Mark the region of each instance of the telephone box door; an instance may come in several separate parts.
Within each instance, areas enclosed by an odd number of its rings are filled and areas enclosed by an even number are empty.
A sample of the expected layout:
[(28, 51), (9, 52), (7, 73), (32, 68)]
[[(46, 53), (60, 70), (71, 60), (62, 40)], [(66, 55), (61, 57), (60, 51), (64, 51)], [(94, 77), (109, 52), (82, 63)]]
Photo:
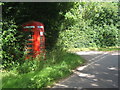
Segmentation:
[(26, 47), (27, 54), (26, 58), (33, 57), (37, 57), (35, 56), (42, 54), (40, 55), (45, 55), (45, 42), (44, 29), (44, 25), (42, 23), (34, 21), (30, 21), (30, 22), (25, 23), (22, 25), (23, 29), (23, 30), (25, 33), (29, 33), (27, 43), (25, 47)]

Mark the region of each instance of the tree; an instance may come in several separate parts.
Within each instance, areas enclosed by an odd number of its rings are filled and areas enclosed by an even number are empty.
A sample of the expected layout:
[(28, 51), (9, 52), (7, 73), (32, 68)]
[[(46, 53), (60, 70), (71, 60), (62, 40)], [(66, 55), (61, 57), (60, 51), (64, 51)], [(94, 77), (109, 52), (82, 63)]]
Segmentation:
[(27, 34), (23, 34), (20, 30), (22, 29), (20, 28), (23, 23), (26, 22), (33, 20), (38, 21), (44, 23), (45, 27), (46, 37), (47, 48), (50, 49), (52, 49), (52, 46), (53, 48), (57, 40), (57, 36), (58, 37), (61, 25), (65, 17), (64, 16), (65, 13), (71, 9), (74, 4), (74, 3), (65, 2), (67, 3), (58, 2), (52, 3), (42, 2), (28, 2), (30, 3), (24, 2), (5, 2), (2, 8), (3, 22), (2, 36), (3, 46), (2, 44), (3, 52), (3, 57), (4, 61), (15, 61), (22, 56), (24, 55), (20, 52), (24, 50), (23, 49), (25, 40), (25, 37), (27, 37)]
[(118, 36), (119, 36), (118, 33), (119, 26), (118, 23), (119, 18), (118, 15), (118, 3), (110, 2), (103, 2), (105, 3), (99, 2), (78, 2), (80, 3), (75, 3), (74, 7), (68, 12), (67, 12), (65, 16), (66, 16), (66, 20), (65, 25), (68, 25), (69, 27), (64, 29), (67, 30), (62, 32), (61, 32), (60, 36), (59, 41), (58, 43), (62, 44), (64, 48), (82, 48), (87, 47), (85, 48), (94, 47), (104, 47), (117, 46), (119, 45)]

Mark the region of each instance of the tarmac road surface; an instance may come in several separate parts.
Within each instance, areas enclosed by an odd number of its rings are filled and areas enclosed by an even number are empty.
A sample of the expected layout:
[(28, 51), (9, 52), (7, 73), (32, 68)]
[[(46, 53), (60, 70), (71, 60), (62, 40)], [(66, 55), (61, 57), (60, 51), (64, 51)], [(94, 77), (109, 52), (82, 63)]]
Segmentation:
[(74, 74), (64, 80), (61, 81), (55, 84), (56, 85), (52, 87), (55, 88), (76, 88), (80, 89), (85, 88), (118, 88), (119, 84), (118, 86), (118, 70), (120, 70), (118, 67), (118, 57), (120, 54), (118, 51), (110, 52), (94, 51), (88, 51), (84, 52), (77, 52), (75, 53), (81, 56), (87, 60), (87, 64), (85, 66), (79, 67), (75, 70), (73, 70)]

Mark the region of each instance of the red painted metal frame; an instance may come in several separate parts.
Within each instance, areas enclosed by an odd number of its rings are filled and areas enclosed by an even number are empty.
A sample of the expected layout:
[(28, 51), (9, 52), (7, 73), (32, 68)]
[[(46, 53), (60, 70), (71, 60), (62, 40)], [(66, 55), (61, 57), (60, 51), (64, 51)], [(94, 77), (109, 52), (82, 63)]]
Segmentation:
[(27, 45), (32, 45), (32, 47), (27, 47), (28, 51), (30, 49), (33, 51), (28, 53), (34, 53), (31, 55), (27, 55), (26, 57), (27, 59), (31, 57), (35, 57), (40, 54), (43, 53), (45, 53), (45, 42), (44, 29), (44, 25), (42, 23), (34, 21), (29, 21), (31, 22), (27, 22), (22, 25), (23, 29), (23, 31), (28, 32), (33, 32), (33, 35), (31, 35), (32, 37), (32, 39), (28, 39), (28, 41), (32, 41), (32, 43), (27, 43)]

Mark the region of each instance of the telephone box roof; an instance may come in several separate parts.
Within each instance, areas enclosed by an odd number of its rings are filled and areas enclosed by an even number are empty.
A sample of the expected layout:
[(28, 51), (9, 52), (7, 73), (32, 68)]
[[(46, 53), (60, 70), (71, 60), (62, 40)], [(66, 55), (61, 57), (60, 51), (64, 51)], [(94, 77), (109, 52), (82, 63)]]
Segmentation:
[(39, 25), (43, 26), (43, 23), (36, 21), (31, 21), (23, 23), (23, 26), (30, 25), (39, 26)]

